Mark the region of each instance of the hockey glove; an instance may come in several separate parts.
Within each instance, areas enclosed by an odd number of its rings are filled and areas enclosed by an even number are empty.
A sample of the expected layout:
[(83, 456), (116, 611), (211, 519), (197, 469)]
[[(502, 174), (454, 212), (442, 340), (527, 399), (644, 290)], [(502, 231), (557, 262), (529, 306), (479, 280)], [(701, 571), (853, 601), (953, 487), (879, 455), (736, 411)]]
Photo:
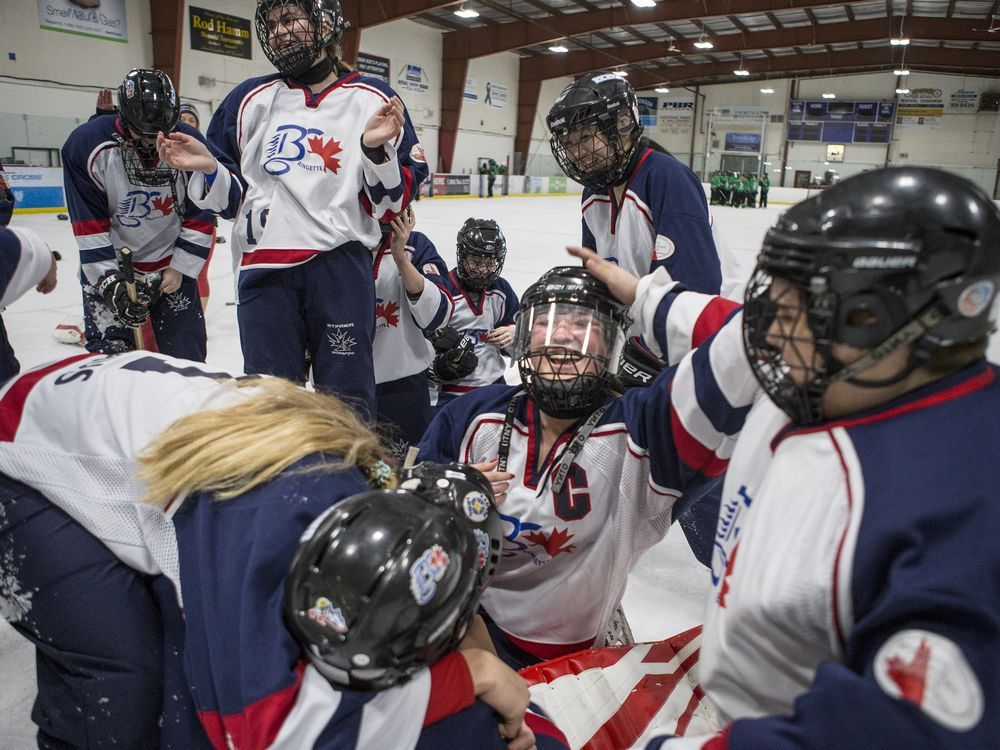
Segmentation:
[(471, 341), (464, 339), (459, 346), (440, 353), (435, 356), (431, 368), (434, 379), (439, 382), (444, 382), (462, 379), (474, 372), (478, 364), (478, 358), (473, 349)]
[(623, 390), (638, 387), (648, 387), (659, 372), (665, 368), (665, 363), (654, 355), (640, 343), (636, 337), (632, 337), (627, 341), (622, 354), (619, 371), (619, 382)]
[(119, 323), (127, 327), (135, 328), (141, 326), (149, 316), (148, 306), (150, 298), (148, 286), (137, 282), (136, 287), (137, 295), (141, 301), (145, 296), (146, 302), (140, 301), (133, 302), (128, 298), (124, 274), (114, 271), (109, 271), (98, 282), (96, 286), (97, 291), (103, 298)]
[(440, 354), (459, 347), (465, 339), (465, 335), (453, 327), (449, 326), (445, 326), (441, 328), (426, 334), (426, 338), (431, 341), (436, 353)]

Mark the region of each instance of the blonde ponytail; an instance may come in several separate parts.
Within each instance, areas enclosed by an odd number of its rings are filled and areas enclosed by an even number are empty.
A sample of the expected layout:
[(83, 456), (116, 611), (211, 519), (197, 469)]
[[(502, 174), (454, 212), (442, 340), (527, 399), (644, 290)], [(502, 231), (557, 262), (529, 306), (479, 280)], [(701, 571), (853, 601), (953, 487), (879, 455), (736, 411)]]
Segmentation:
[(312, 470), (338, 472), (356, 466), (367, 476), (378, 471), (385, 452), (378, 439), (343, 402), (332, 396), (308, 391), (288, 381), (276, 378), (233, 381), (231, 388), (253, 390), (231, 405), (184, 416), (172, 423), (139, 456), (139, 477), (149, 489), (140, 502), (165, 502), (183, 492), (212, 492), (220, 500), (234, 498), (269, 480), (304, 457), (319, 453), (340, 458), (317, 466)]

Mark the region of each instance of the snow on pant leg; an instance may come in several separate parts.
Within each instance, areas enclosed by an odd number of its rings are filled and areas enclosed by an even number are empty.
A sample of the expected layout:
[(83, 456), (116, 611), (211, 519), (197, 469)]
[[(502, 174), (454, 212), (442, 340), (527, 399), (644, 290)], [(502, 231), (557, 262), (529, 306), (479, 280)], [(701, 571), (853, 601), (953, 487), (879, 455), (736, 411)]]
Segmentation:
[(134, 350), (134, 335), (132, 329), (119, 323), (111, 309), (93, 286), (85, 282), (82, 287), (83, 313), (85, 327), (86, 349), (91, 352), (110, 354), (127, 352)]
[(313, 377), (316, 388), (342, 397), (365, 421), (372, 421), (376, 415), (373, 349), (375, 306), (374, 281), (370, 251), (358, 243), (349, 243), (321, 255), (295, 270), (303, 269), (304, 307), (310, 351), (313, 359)]
[(10, 344), (2, 317), (0, 317), (0, 385), (18, 373), (20, 369), (20, 365)]
[(205, 362), (207, 350), (207, 341), (205, 320), (200, 301), (197, 280), (183, 275), (181, 286), (173, 293), (161, 296), (151, 307), (150, 312), (154, 333), (159, 353), (199, 362)]
[[(268, 272), (262, 271), (241, 274), (237, 315), (245, 372), (249, 374), (266, 374), (279, 376), (301, 383), (306, 379), (305, 351), (307, 345), (305, 320), (302, 311), (297, 271), (299, 267)], [(313, 261), (304, 265), (310, 266)]]
[(35, 644), (38, 692), (31, 719), (39, 726), (39, 746), (46, 748), (157, 748), (162, 696), (162, 627), (160, 614), (147, 579), (125, 565), (83, 527), (33, 489), (0, 474), (0, 610), (13, 627)]
[(429, 385), (426, 375), (422, 372), (403, 378), (376, 385), (379, 427), (385, 442), (394, 456), (400, 461), (404, 459), (408, 448), (419, 443), (427, 427), (434, 415), (434, 411), (430, 404)]

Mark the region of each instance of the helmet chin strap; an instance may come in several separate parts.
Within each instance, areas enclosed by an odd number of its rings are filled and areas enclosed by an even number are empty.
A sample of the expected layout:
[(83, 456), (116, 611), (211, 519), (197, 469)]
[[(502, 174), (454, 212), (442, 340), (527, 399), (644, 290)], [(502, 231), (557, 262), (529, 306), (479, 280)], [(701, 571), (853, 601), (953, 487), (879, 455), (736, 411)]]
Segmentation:
[(856, 386), (868, 388), (876, 388), (894, 385), (905, 379), (927, 359), (928, 353), (923, 347), (916, 346), (908, 359), (906, 367), (898, 373), (885, 379), (869, 380), (857, 379), (855, 375), (871, 367), (902, 345), (918, 340), (928, 331), (937, 325), (946, 317), (944, 312), (937, 304), (932, 303), (913, 319), (873, 349), (855, 361), (841, 368), (829, 378), (828, 384), (844, 381)]
[(290, 79), (299, 84), (306, 86), (314, 85), (323, 81), (333, 72), (336, 66), (336, 62), (328, 52), (312, 66), (302, 73), (293, 76), (289, 76)]

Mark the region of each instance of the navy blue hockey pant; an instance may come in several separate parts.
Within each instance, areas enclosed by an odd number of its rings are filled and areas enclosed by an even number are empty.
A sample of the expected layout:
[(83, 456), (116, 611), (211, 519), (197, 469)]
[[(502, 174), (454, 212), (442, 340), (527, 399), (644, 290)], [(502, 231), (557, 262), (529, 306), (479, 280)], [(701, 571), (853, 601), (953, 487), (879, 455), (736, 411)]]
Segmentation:
[(434, 410), (430, 403), (429, 383), (425, 373), (421, 372), (410, 376), (376, 385), (379, 431), (385, 443), (397, 459), (404, 460), (407, 448), (420, 442), (427, 427), (434, 415)]
[[(150, 308), (150, 318), (157, 350), (164, 354), (204, 363), (207, 350), (207, 341), (205, 321), (200, 302), (196, 279), (183, 275), (180, 288), (172, 294), (161, 296)], [(118, 323), (102, 296), (90, 284), (84, 284), (82, 293), (87, 351), (110, 354), (131, 351), (135, 348), (133, 330)]]
[(31, 719), (37, 724), (39, 748), (157, 748), (159, 743), (163, 683), (161, 618), (148, 580), (120, 562), (100, 541), (34, 490), (0, 474), (0, 610), (13, 627), (35, 644), (38, 692)]
[(307, 371), (306, 352), (310, 355), (314, 383), (317, 389), (334, 393), (345, 400), (367, 421), (376, 415), (373, 351), (375, 308), (374, 281), (370, 251), (359, 243), (352, 242), (318, 255), (302, 265), (270, 271), (262, 270), (243, 271), (240, 278), (238, 318), (245, 373), (250, 374), (271, 374), (302, 382)]

